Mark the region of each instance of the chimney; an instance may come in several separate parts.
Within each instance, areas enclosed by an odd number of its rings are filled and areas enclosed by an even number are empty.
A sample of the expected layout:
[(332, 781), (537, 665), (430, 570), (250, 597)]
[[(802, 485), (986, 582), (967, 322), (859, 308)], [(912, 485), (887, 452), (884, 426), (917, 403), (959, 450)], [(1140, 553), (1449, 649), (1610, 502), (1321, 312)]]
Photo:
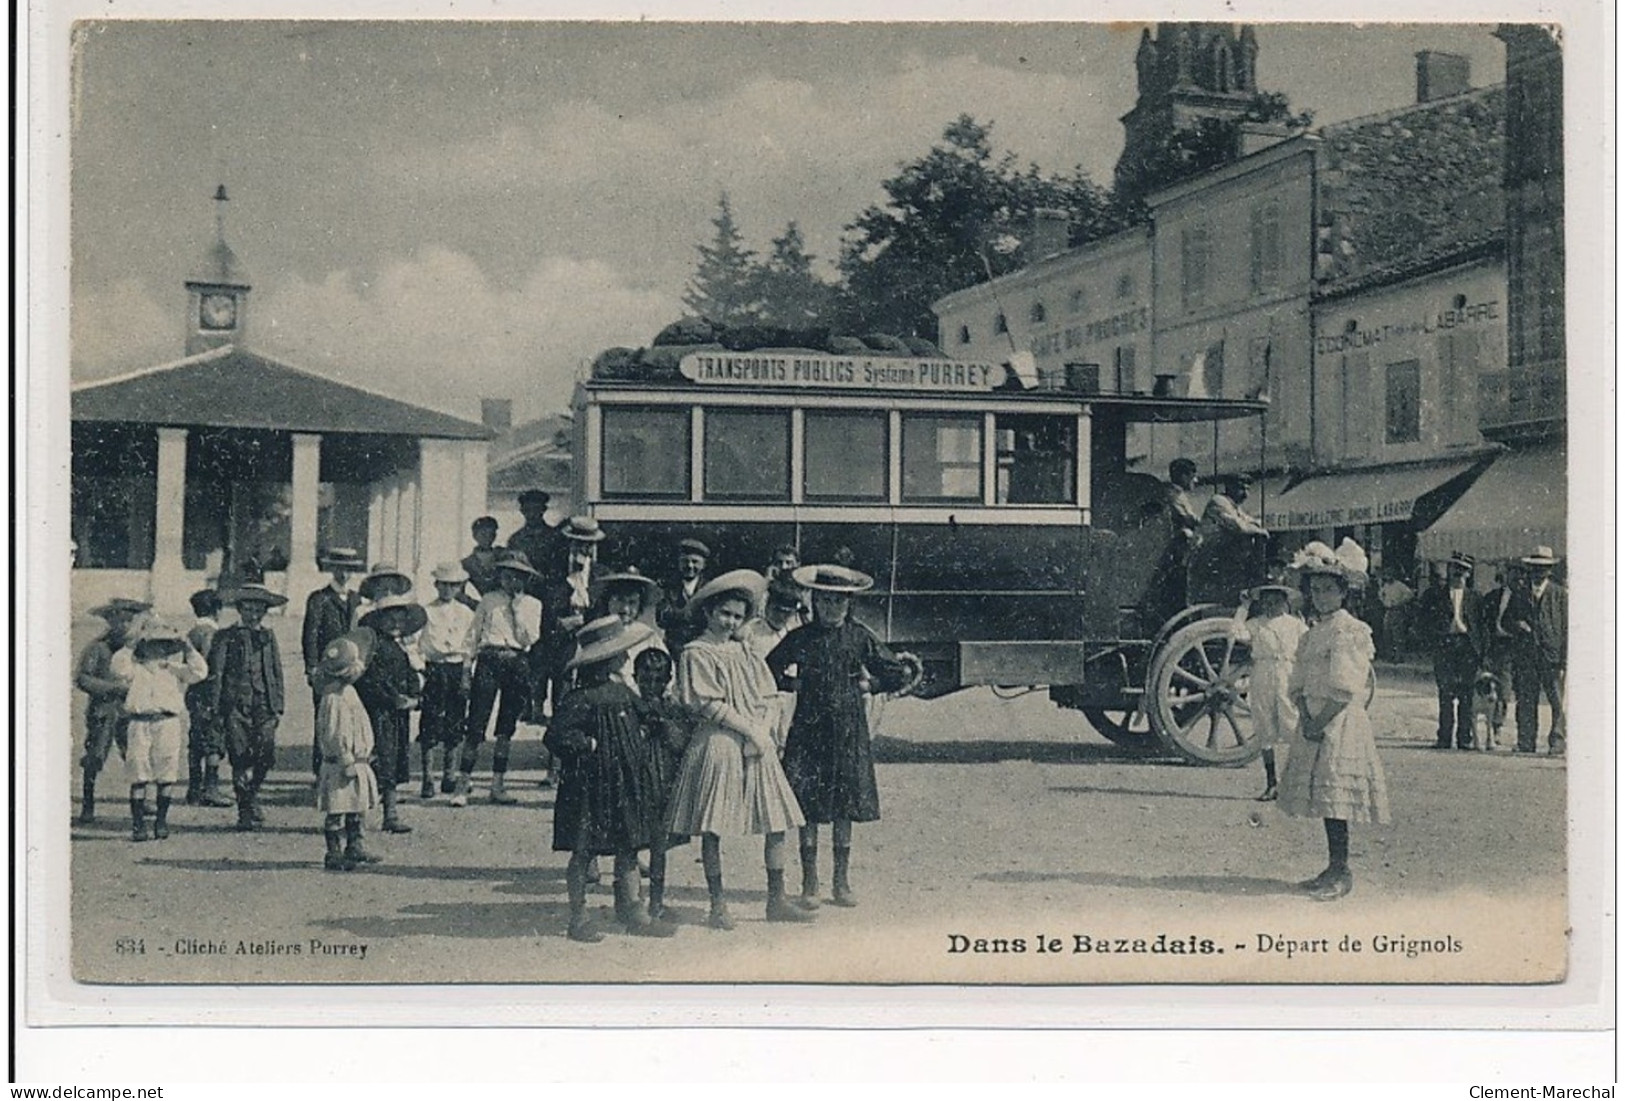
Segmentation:
[(511, 399), (483, 398), (481, 402), (482, 423), (487, 427), (499, 433), (504, 433), (512, 429), (512, 411), (513, 403)]
[(1416, 53), (1416, 101), (1420, 104), (1461, 94), (1471, 90), (1470, 60), (1467, 56), (1429, 50)]
[(1070, 243), (1070, 219), (1067, 211), (1047, 208), (1038, 208), (1033, 211), (1032, 227), (1027, 249), (1027, 259), (1029, 263), (1066, 251)]

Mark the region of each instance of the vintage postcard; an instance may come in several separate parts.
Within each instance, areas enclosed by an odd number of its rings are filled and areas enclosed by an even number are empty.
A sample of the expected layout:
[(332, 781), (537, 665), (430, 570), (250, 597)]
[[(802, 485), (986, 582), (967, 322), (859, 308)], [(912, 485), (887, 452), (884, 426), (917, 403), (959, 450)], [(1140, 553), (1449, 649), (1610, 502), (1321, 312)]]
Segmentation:
[(1588, 1003), (1608, 949), (1613, 700), (1608, 443), (1600, 287), (1576, 262), (1611, 272), (1604, 188), (1573, 122), (1607, 109), (1596, 49), (1560, 23), (1343, 21), (1162, 21), (720, 22), (499, 19), (128, 18), (83, 7), (35, 26), (35, 109), (66, 135), (36, 152), (26, 641), (29, 954), (41, 1020), (139, 1003), (147, 1020), (187, 1019), (189, 997), (245, 1020), (287, 985), (427, 985), (449, 1006), (466, 990), (615, 984), (909, 986), (975, 999), (979, 988), (1326, 986), (1367, 1007), (1403, 988), (1472, 986), (1532, 1017)]

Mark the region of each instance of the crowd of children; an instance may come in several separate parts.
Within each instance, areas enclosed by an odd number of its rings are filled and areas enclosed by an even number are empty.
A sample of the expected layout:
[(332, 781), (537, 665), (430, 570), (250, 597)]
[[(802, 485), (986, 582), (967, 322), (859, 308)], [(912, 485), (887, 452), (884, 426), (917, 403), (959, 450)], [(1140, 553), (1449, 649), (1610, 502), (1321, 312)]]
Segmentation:
[[(855, 904), (848, 873), (853, 823), (878, 819), (879, 803), (864, 702), (868, 693), (909, 691), (923, 672), (914, 656), (892, 654), (849, 615), (850, 597), (873, 583), (845, 565), (800, 567), (791, 547), (776, 553), (768, 576), (742, 569), (699, 581), (685, 596), (680, 647), (653, 625), (663, 591), (635, 568), (593, 574), (592, 545), (603, 537), (595, 522), (576, 518), (558, 529), (570, 572), (547, 578), (520, 551), (498, 549), (476, 563), (490, 587), (471, 599), (467, 561), (435, 568), (435, 600), (419, 604), (406, 574), (385, 564), (366, 572), (354, 550), (335, 549), (322, 558), (332, 581), (307, 599), (300, 647), (316, 716), (311, 761), (328, 871), (347, 872), (383, 859), (363, 839), (366, 815), (381, 806), (383, 831), (408, 834), (397, 792), (410, 781), (412, 715), (418, 713), (420, 799), (450, 793), (452, 806), (467, 806), (479, 748), (494, 725), (491, 802), (514, 803), (505, 779), (511, 739), (521, 720), (547, 726), (542, 743), (558, 766), (552, 844), (568, 861), (569, 938), (588, 944), (603, 939), (585, 906), (599, 856), (613, 860), (615, 920), (635, 936), (668, 936), (675, 932), (666, 898), (668, 852), (698, 835), (714, 930), (735, 928), (723, 887), (723, 838), (761, 836), (769, 921), (805, 923), (817, 917), (817, 826), (832, 824), (835, 848), (834, 904)], [(280, 653), (264, 616), (286, 599), (256, 581), (193, 595), (194, 625), (184, 633), (137, 601), (118, 599), (93, 609), (108, 628), (79, 655), (75, 682), (88, 696), (81, 823), (95, 821), (95, 783), (116, 743), (125, 761), (134, 842), (168, 837), (172, 790), (186, 761), (189, 805), (236, 807), (238, 830), (261, 829), (260, 791), (274, 763), (276, 735), (286, 704)], [(800, 830), (801, 890), (795, 897), (786, 889), (787, 836)], [(233, 799), (219, 793), (221, 757), (229, 759)], [(537, 590), (570, 604), (549, 616)], [(219, 613), (229, 604), (237, 621), (222, 628)], [(493, 525), (483, 520), (484, 549), (491, 550)]]

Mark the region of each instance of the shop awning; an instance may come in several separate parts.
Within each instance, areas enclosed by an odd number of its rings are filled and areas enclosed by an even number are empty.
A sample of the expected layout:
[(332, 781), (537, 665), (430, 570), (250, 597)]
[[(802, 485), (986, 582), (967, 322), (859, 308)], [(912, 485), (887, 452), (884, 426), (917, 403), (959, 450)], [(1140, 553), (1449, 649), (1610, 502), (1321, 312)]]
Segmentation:
[(1446, 559), (1457, 550), (1487, 561), (1507, 560), (1527, 554), (1535, 545), (1550, 545), (1562, 557), (1566, 551), (1566, 455), (1561, 446), (1510, 451), (1497, 458), (1455, 505), (1419, 536), (1420, 557), (1430, 560)]
[(1282, 493), (1265, 500), (1263, 524), (1272, 531), (1311, 530), (1361, 524), (1377, 524), (1411, 520), (1420, 499), (1473, 469), (1477, 461), (1465, 459), (1333, 473), (1313, 477)]

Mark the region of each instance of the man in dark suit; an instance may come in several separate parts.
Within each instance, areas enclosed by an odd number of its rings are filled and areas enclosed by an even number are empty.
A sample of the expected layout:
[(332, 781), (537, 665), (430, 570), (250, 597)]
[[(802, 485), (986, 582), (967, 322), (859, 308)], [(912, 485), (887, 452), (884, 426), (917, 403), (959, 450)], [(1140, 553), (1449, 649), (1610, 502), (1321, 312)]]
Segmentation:
[(1473, 683), (1483, 662), (1487, 642), (1482, 598), (1471, 586), (1474, 558), (1458, 552), (1447, 561), (1445, 586), (1429, 590), (1418, 611), (1418, 628), (1432, 649), (1439, 706), (1436, 748), (1472, 749), (1475, 745), (1472, 718)]
[(546, 580), (543, 587), (542, 638), (533, 651), (535, 658), (533, 668), (538, 695), (538, 712), (550, 689), (554, 714), (567, 688), (565, 665), (575, 653), (575, 634), (585, 624), (592, 605), (593, 572), (596, 568), (596, 546), (606, 537), (603, 529), (591, 517), (571, 517), (558, 530), (567, 547), (565, 572), (563, 576)]
[(1552, 725), (1548, 740), (1548, 753), (1556, 757), (1565, 753), (1566, 723), (1563, 698), (1566, 667), (1567, 616), (1567, 591), (1551, 577), (1558, 561), (1551, 546), (1540, 546), (1520, 560), (1526, 574), (1526, 582), (1517, 588), (1503, 621), (1512, 624), (1514, 642), (1513, 675), (1516, 698), (1517, 753), (1535, 753), (1538, 743), (1538, 705), (1543, 694), (1552, 708)]
[[(320, 558), (320, 565), (330, 576), (329, 584), (310, 593), (306, 600), (302, 630), (302, 653), (307, 684), (311, 687), (314, 708), (319, 711), (321, 693), (316, 681), (315, 672), (328, 645), (349, 631), (360, 597), (348, 586), (352, 575), (365, 571), (365, 562), (359, 552), (351, 548), (331, 548)], [(322, 751), (312, 742), (312, 772), (319, 776)]]
[(694, 538), (685, 538), (678, 543), (675, 575), (662, 585), (663, 601), (657, 615), (657, 624), (664, 632), (668, 651), (674, 655), (689, 641), (698, 636), (699, 630), (691, 621), (688, 611), (688, 600), (703, 584), (710, 551), (706, 544)]
[(551, 499), (547, 492), (539, 490), (527, 490), (519, 495), (518, 503), (525, 520), (525, 524), (508, 538), (506, 549), (523, 553), (537, 574), (528, 584), (527, 593), (541, 600), (546, 582), (562, 578), (565, 572), (566, 541), (556, 527), (547, 522), (546, 515)]

